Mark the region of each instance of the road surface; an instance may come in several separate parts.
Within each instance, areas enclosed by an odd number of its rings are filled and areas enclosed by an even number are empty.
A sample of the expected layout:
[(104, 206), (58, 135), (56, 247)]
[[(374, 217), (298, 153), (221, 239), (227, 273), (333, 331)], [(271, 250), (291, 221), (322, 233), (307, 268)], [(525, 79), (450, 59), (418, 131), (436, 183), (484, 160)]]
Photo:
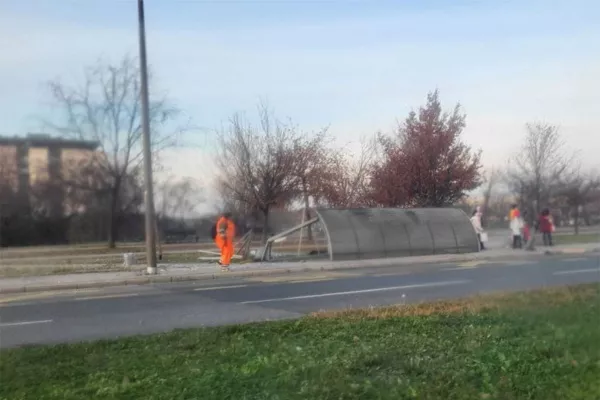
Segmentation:
[(405, 267), (391, 267), (315, 272), (293, 275), (249, 278), (147, 286), (134, 286), (74, 291), (5, 295), (0, 297), (0, 346), (5, 348), (29, 344), (71, 342), (168, 331), (175, 328), (209, 326), (298, 317), (314, 311), (408, 303), (460, 297), (486, 292), (519, 290), (550, 286), (600, 281), (600, 260), (598, 254), (582, 256), (540, 257), (520, 260), (490, 261), (424, 265)]

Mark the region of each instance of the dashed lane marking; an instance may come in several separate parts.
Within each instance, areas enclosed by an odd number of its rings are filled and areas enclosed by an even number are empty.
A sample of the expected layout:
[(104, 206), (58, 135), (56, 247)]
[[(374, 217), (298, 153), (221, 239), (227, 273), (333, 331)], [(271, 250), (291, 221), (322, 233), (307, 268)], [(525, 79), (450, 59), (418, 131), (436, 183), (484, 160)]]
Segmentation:
[(4, 305), (14, 305), (11, 303), (21, 302), (29, 300), (51, 299), (58, 298), (63, 298), (67, 296), (71, 296), (81, 294), (98, 292), (101, 289), (74, 289), (76, 290), (53, 291), (33, 293), (26, 293), (2, 296), (0, 299), (0, 308)]
[(218, 286), (212, 287), (204, 287), (193, 289), (195, 291), (203, 291), (220, 290), (227, 289), (245, 287), (249, 285), (241, 284), (243, 285)]
[(295, 300), (309, 299), (326, 297), (351, 295), (369, 293), (389, 291), (400, 290), (405, 290), (423, 288), (439, 287), (465, 284), (472, 281), (467, 280), (460, 280), (456, 281), (445, 281), (408, 285), (367, 289), (351, 291), (325, 293), (319, 294), (298, 296), (279, 298), (245, 301), (239, 304), (255, 304), (271, 302), (275, 302)]
[(590, 268), (588, 269), (566, 270), (554, 272), (553, 275), (568, 275), (572, 274), (589, 273), (600, 273), (600, 268)]
[(249, 282), (272, 283), (300, 283), (307, 282), (326, 281), (341, 278), (347, 277), (358, 276), (356, 274), (346, 273), (333, 273), (303, 274), (297, 274), (274, 276), (269, 276), (250, 278), (244, 279)]
[(4, 323), (0, 323), (0, 328), (8, 327), (12, 327), (30, 325), (39, 324), (50, 323), (54, 321), (52, 320), (39, 320), (37, 321), (24, 321), (16, 322)]
[(400, 270), (396, 271), (386, 272), (376, 273), (378, 272), (372, 273), (368, 272), (364, 274), (362, 274), (362, 276), (375, 277), (396, 276), (407, 275), (415, 273), (420, 271), (418, 269), (414, 269), (412, 270)]

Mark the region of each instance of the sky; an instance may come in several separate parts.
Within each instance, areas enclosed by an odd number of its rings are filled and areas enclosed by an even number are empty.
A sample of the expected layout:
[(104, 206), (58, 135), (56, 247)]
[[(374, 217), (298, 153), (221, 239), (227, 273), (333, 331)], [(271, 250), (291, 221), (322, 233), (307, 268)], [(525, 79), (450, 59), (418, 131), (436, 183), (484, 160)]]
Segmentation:
[[(502, 166), (523, 140), (526, 122), (543, 121), (559, 126), (569, 148), (579, 151), (581, 161), (594, 167), (600, 147), (600, 2), (592, 0), (497, 1), (437, 0), (354, 1), (350, 0), (247, 1), (145, 0), (148, 56), (155, 79), (153, 89), (167, 94), (195, 126), (181, 141), (182, 145), (162, 156), (173, 176), (197, 178), (209, 187), (215, 171), (211, 160), (215, 129), (223, 125), (234, 112), (255, 113), (258, 101), (266, 101), (277, 116), (290, 119), (307, 132), (327, 126), (340, 144), (355, 143), (376, 131), (391, 132), (407, 113), (424, 103), (428, 91), (439, 89), (442, 103), (449, 109), (459, 102), (468, 116), (463, 141), (482, 151), (485, 168)], [(99, 57), (116, 61), (126, 53), (137, 55), (137, 2), (132, 0), (0, 0), (0, 135), (22, 135), (40, 130), (39, 116), (49, 113), (49, 98), (42, 83), (56, 77), (73, 82), (81, 82), (83, 67), (94, 64)], [(208, 208), (215, 202), (214, 193), (208, 192)]]

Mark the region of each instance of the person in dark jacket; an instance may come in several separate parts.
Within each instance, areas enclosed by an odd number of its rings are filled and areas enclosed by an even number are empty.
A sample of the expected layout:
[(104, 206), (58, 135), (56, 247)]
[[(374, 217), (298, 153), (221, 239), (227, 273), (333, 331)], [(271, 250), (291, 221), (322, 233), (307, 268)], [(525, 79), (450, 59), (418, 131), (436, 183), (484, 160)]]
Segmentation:
[(549, 209), (545, 208), (541, 213), (538, 221), (539, 231), (542, 233), (544, 246), (553, 246), (552, 233), (555, 229), (553, 221)]

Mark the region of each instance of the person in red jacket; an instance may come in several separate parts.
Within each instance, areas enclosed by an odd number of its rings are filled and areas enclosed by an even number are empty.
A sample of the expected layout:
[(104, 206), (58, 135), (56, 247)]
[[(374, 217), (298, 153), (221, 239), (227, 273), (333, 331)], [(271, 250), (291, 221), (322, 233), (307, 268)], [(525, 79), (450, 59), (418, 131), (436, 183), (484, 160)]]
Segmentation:
[(553, 221), (549, 209), (545, 208), (541, 213), (540, 217), (538, 222), (539, 230), (542, 233), (544, 246), (553, 246), (552, 233), (555, 229)]

